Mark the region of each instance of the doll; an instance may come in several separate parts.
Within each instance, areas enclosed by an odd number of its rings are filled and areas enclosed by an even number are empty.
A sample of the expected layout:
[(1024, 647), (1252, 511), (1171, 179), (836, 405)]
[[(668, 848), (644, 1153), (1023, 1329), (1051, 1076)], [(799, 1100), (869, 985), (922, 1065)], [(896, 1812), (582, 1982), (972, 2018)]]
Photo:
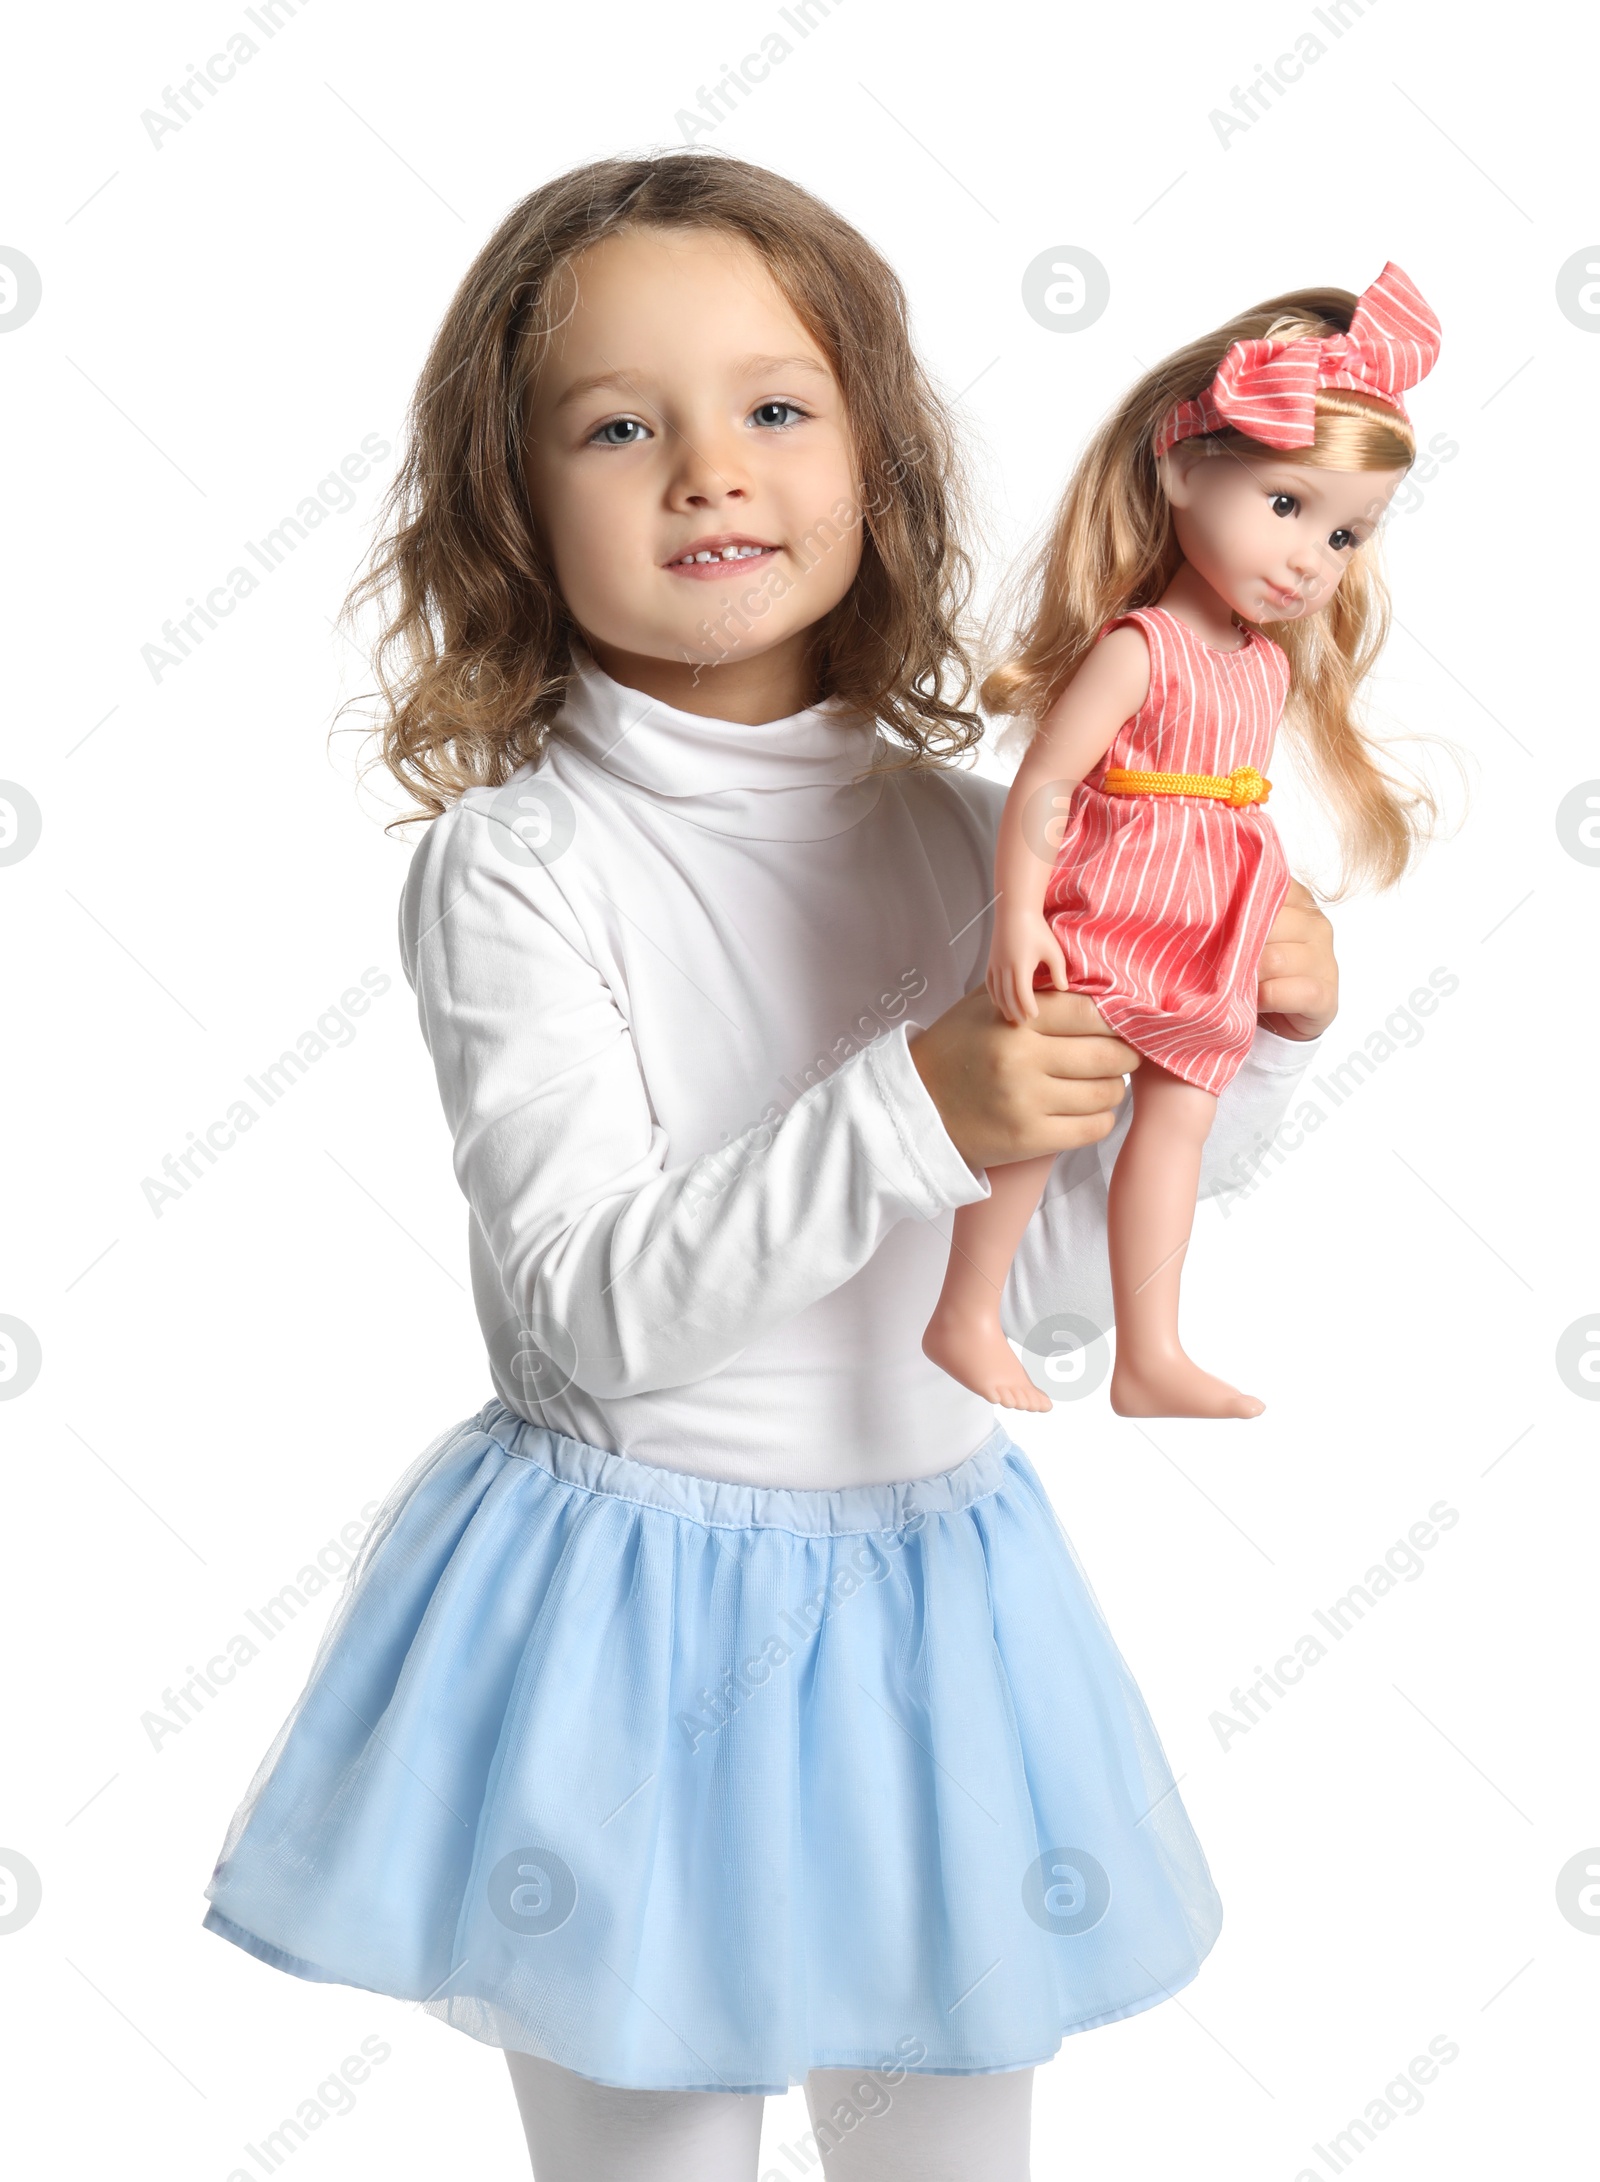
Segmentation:
[[(1270, 300), (1168, 358), (1137, 382), (1082, 456), (1035, 572), (1032, 607), (1014, 652), (983, 685), (988, 707), (1036, 721), (998, 830), (987, 990), (1010, 1024), (1028, 1023), (1040, 985), (1090, 995), (1109, 1029), (1136, 1051), (1131, 1122), (1109, 1184), (1108, 1238), (1117, 1338), (1110, 1404), (1121, 1415), (1256, 1416), (1265, 1404), (1197, 1366), (1179, 1344), (1177, 1304), (1204, 1146), (1220, 1092), (1238, 1069), (1254, 1036), (1256, 979), (1267, 932), (1291, 882), (1283, 849), (1266, 807), (1274, 732), (1285, 708), (1342, 833), (1347, 872), (1389, 886), (1403, 874), (1435, 808), (1424, 786), (1402, 796), (1352, 715), (1352, 700), (1384, 637), (1388, 602), (1374, 560), (1374, 532), (1416, 449), (1400, 395), (1426, 375), (1438, 353), (1438, 321), (1406, 275), (1392, 262), (1359, 300), (1344, 290), (1302, 290)], [(1047, 1158), (989, 1169), (990, 1196), (957, 1210), (947, 1275), (923, 1349), (963, 1384), (1010, 1408), (1050, 1408), (1002, 1335), (998, 1306), (1012, 1254), (1050, 1173)]]

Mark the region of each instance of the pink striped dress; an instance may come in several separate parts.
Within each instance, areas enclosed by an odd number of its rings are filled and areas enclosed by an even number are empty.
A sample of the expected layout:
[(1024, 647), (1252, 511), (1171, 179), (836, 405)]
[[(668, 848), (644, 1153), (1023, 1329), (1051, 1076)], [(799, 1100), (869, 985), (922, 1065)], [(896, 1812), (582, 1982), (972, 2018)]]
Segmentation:
[[(1069, 987), (1092, 998), (1119, 1035), (1145, 1057), (1208, 1092), (1220, 1092), (1241, 1065), (1255, 1033), (1257, 970), (1266, 935), (1286, 893), (1290, 875), (1281, 841), (1264, 808), (1187, 795), (1107, 794), (1100, 785), (1109, 768), (1223, 776), (1244, 764), (1266, 773), (1289, 682), (1289, 663), (1282, 649), (1253, 629), (1236, 651), (1218, 651), (1162, 607), (1145, 607), (1116, 618), (1102, 631), (1135, 624), (1147, 638), (1150, 688), (1142, 707), (1120, 727), (1103, 759), (1075, 788), (1043, 907), (1066, 956)], [(1049, 985), (1049, 972), (1041, 965), (1034, 985)]]

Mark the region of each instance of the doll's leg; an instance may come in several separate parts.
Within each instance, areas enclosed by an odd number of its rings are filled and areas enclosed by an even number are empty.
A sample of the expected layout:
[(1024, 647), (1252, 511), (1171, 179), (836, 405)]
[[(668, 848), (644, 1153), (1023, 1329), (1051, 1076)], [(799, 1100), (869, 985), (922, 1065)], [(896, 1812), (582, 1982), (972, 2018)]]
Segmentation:
[(600, 2084), (536, 2056), (506, 2051), (536, 2182), (756, 2182), (764, 2099), (760, 2094), (617, 2088)]
[(1200, 1369), (1185, 1355), (1178, 1338), (1180, 1277), (1194, 1218), (1203, 1147), (1215, 1113), (1216, 1097), (1145, 1060), (1132, 1077), (1133, 1116), (1109, 1184), (1108, 1232), (1117, 1339), (1109, 1401), (1118, 1414), (1134, 1416), (1257, 1416), (1266, 1405)]
[(953, 1236), (942, 1292), (921, 1342), (925, 1354), (958, 1381), (994, 1403), (1025, 1410), (1048, 1411), (1053, 1403), (1022, 1367), (1001, 1330), (1000, 1302), (1016, 1248), (1047, 1183), (1055, 1155), (1046, 1154), (987, 1169), (991, 1197), (956, 1209)]
[(831, 2069), (811, 2070), (805, 2085), (807, 2106), (821, 2155), (824, 2182), (1028, 2182), (1033, 2068), (966, 2076), (907, 2074), (894, 2086), (885, 2085), (872, 2071)]

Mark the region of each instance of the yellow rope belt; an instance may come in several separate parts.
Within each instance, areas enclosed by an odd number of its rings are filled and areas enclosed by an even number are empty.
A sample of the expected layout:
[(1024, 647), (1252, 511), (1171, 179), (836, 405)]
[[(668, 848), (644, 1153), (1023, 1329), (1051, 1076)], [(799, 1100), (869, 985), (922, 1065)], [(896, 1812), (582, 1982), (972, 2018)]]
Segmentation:
[(1205, 796), (1236, 806), (1264, 803), (1272, 784), (1252, 766), (1237, 767), (1227, 776), (1188, 774), (1132, 770), (1118, 767), (1108, 768), (1100, 785), (1104, 792), (1115, 795), (1154, 794)]

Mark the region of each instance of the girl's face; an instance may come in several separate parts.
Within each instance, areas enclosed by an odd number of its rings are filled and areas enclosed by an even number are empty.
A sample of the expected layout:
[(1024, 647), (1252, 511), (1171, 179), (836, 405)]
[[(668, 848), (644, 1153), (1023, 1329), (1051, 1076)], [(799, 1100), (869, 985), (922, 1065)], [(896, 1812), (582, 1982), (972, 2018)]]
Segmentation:
[(828, 361), (751, 247), (738, 237), (690, 228), (622, 232), (574, 259), (575, 302), (540, 371), (530, 407), (527, 473), (535, 514), (563, 599), (599, 664), (616, 679), (686, 709), (762, 721), (809, 704), (806, 633), (846, 595), (860, 566), (861, 516), (854, 449), (841, 394)]
[(1185, 559), (1239, 617), (1259, 623), (1300, 619), (1328, 604), (1354, 555), (1373, 533), (1405, 471), (1400, 469), (1343, 471), (1250, 454), (1224, 446), (1203, 451), (1201, 442), (1180, 442), (1159, 459), (1160, 476), (1172, 507), (1178, 546)]

